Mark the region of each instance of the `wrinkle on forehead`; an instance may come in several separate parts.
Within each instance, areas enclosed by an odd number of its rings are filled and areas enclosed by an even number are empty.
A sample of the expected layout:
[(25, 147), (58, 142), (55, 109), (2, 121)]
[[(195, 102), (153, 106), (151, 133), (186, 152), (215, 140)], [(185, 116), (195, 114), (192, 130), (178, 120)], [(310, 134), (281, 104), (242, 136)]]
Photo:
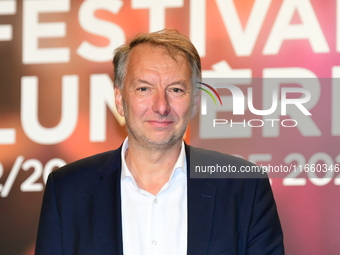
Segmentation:
[[(147, 50), (150, 50), (153, 54), (153, 52), (157, 52), (161, 53), (162, 56), (164, 56), (164, 62), (163, 60), (164, 66), (163, 64), (164, 67), (168, 66), (169, 61), (166, 61), (169, 57), (177, 63), (177, 65), (187, 64), (189, 68), (190, 67), (190, 63), (189, 62), (181, 51), (176, 49), (168, 48), (163, 46), (153, 45), (148, 43), (144, 43), (136, 46), (131, 50), (127, 63), (128, 65), (134, 52), (136, 55), (136, 49), (138, 53), (138, 49), (139, 51), (141, 47), (143, 47), (147, 46)], [(159, 66), (162, 67), (161, 62), (158, 62)]]
[(127, 72), (126, 81), (131, 84), (136, 82), (136, 80), (141, 79), (146, 81), (150, 83), (155, 83), (151, 80), (157, 79), (161, 79), (167, 82), (164, 83), (172, 83), (179, 80), (189, 80), (184, 83), (190, 83), (190, 66), (187, 60), (183, 56), (179, 55), (175, 57), (169, 56), (164, 48), (159, 46), (157, 47), (146, 44), (142, 44), (144, 45), (139, 45), (134, 48), (131, 53), (127, 68)]

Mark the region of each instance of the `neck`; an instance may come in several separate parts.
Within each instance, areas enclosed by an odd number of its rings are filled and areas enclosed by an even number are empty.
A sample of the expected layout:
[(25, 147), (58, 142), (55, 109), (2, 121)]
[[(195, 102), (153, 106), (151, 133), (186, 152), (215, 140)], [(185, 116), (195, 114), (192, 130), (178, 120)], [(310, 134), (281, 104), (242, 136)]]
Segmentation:
[(181, 148), (182, 141), (179, 141), (170, 147), (165, 149), (163, 148), (159, 149), (155, 148), (142, 148), (135, 143), (129, 139), (129, 147), (126, 153), (125, 158), (127, 166), (132, 174), (137, 184), (140, 188), (145, 190), (154, 195), (156, 195), (159, 191), (169, 180), (174, 166), (179, 156)]

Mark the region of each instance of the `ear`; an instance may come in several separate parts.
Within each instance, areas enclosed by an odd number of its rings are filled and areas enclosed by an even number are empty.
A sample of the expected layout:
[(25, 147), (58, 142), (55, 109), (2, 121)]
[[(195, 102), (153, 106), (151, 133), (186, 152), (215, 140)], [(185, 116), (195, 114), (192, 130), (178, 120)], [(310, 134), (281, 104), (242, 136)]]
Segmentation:
[(189, 117), (194, 118), (198, 111), (200, 105), (201, 99), (201, 91), (199, 90), (197, 90), (196, 93), (194, 91), (192, 106), (191, 112), (191, 116)]
[(119, 88), (115, 86), (114, 89), (114, 93), (116, 108), (118, 113), (123, 117), (124, 117), (124, 113), (123, 102), (122, 92)]

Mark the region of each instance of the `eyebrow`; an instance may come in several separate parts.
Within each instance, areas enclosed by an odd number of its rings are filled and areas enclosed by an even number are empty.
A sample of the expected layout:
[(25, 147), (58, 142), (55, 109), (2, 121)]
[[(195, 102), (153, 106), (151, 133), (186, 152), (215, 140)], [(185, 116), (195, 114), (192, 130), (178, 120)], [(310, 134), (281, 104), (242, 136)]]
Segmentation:
[[(184, 86), (188, 84), (187, 83), (185, 80), (177, 80), (179, 81), (175, 81), (167, 85), (168, 86), (179, 84)], [(142, 79), (138, 79), (133, 82), (134, 83), (143, 83), (149, 85), (153, 85), (153, 84), (145, 80)]]
[(188, 84), (187, 83), (185, 80), (180, 80), (173, 82), (170, 84), (168, 85), (174, 85), (179, 84), (184, 86)]
[(146, 83), (144, 84), (153, 85), (151, 83), (145, 80), (139, 79), (136, 80), (132, 83)]

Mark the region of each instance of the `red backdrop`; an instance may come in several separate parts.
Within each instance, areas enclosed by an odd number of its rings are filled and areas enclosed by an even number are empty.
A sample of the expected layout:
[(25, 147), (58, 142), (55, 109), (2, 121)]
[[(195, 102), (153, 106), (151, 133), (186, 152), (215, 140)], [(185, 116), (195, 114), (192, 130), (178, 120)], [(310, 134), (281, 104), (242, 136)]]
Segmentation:
[[(223, 151), (238, 155), (261, 164), (279, 165), (294, 162), (298, 164), (340, 164), (340, 105), (339, 101), (340, 87), (336, 78), (340, 77), (340, 0), (334, 0), (190, 0), (130, 0), (126, 1), (116, 0), (1, 0), (0, 5), (0, 232), (0, 254), (33, 254), (44, 181), (50, 171), (61, 165), (89, 155), (118, 147), (126, 136), (123, 120), (117, 116), (113, 100), (111, 59), (113, 50), (137, 33), (159, 30), (165, 27), (177, 29), (190, 37), (198, 49), (202, 59), (204, 75), (243, 78), (297, 77), (317, 80), (309, 109), (312, 114), (301, 128), (279, 128), (271, 135), (263, 128), (253, 128), (250, 137), (202, 137), (200, 114), (193, 121), (191, 139), (187, 136), (186, 141), (214, 149), (218, 145)], [(340, 182), (338, 173), (333, 171), (330, 175), (319, 174), (313, 180), (311, 174), (302, 173), (294, 178), (272, 178), (272, 185), (283, 227), (287, 254), (337, 254), (340, 249), (338, 233), (340, 228), (338, 195)], [(263, 89), (262, 84), (252, 85), (259, 94)]]

